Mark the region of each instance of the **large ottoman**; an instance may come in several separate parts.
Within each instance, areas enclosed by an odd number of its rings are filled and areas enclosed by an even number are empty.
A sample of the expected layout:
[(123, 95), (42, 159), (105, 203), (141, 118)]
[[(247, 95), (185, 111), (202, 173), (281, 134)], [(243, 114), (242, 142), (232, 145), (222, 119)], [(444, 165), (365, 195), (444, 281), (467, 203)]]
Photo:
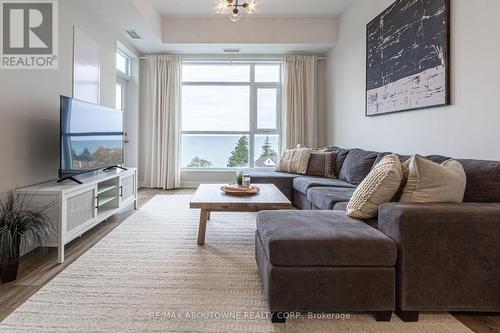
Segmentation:
[(391, 239), (381, 232), (361, 221), (347, 217), (343, 211), (305, 211), (290, 210), (286, 211), (264, 211), (257, 214), (256, 247), (256, 259), (273, 322), (284, 322), (289, 312), (335, 312), (360, 311), (373, 313), (377, 321), (389, 321), (395, 306), (395, 267), (397, 252), (396, 245)]

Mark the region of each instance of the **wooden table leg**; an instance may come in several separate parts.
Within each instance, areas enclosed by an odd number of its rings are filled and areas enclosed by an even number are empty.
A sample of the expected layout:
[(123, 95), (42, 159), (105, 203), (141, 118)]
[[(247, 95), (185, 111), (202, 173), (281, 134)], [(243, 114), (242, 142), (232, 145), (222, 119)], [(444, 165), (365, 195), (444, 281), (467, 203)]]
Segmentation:
[(212, 212), (208, 211), (207, 216), (207, 220), (210, 220), (211, 218), (211, 213)]
[(205, 236), (207, 219), (209, 215), (209, 211), (207, 210), (202, 209), (200, 213), (199, 227), (198, 234), (198, 240), (197, 244), (200, 245), (204, 245), (205, 241)]

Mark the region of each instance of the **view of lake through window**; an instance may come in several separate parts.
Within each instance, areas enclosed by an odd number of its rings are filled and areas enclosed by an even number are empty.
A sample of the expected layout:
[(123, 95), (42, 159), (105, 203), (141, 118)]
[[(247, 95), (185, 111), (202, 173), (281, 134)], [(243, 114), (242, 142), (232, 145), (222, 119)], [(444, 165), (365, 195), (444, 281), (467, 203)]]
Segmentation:
[(280, 152), (281, 104), (281, 65), (277, 63), (244, 63), (232, 64), (204, 63), (187, 63), (183, 64), (182, 107), (182, 151), (181, 168), (212, 168), (275, 167)]

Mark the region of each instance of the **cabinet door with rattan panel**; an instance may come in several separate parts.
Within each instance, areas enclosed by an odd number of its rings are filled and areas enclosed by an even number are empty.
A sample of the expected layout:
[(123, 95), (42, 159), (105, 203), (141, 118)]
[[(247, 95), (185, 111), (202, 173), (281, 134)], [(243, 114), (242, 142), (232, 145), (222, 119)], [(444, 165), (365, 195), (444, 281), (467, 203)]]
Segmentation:
[(96, 193), (97, 191), (95, 186), (80, 191), (76, 194), (67, 197), (66, 219), (67, 233), (70, 234), (76, 233), (95, 220), (96, 212)]
[(121, 201), (123, 202), (127, 201), (135, 196), (136, 191), (136, 187), (135, 174), (132, 174), (121, 178)]

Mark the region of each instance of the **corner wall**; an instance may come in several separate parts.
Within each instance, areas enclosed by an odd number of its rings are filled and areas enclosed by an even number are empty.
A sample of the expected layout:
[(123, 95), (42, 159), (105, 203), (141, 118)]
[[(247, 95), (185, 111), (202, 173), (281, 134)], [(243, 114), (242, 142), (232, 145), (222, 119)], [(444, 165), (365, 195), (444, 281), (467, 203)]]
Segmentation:
[(348, 147), (356, 147), (380, 151), (393, 151), (406, 154), (414, 153), (429, 154), (435, 153), (456, 157), (500, 160), (500, 67), (500, 36), (498, 32), (498, 15), (500, 11), (500, 1), (494, 0), (471, 1), (467, 0), (451, 0), (451, 106), (398, 113), (373, 117), (365, 117), (365, 106), (366, 24), (394, 2), (393, 0), (355, 0), (340, 18), (338, 45), (329, 53), (328, 72), (328, 109), (327, 123), (328, 143)]
[(59, 1), (59, 68), (55, 70), (0, 70), (0, 199), (16, 188), (42, 182), (57, 178), (59, 159), (59, 95), (72, 96), (73, 50), (73, 26), (77, 25), (99, 43), (101, 68), (101, 104), (111, 107), (115, 106), (116, 62), (116, 48), (120, 33), (99, 20), (97, 15), (87, 7), (84, 0)]

